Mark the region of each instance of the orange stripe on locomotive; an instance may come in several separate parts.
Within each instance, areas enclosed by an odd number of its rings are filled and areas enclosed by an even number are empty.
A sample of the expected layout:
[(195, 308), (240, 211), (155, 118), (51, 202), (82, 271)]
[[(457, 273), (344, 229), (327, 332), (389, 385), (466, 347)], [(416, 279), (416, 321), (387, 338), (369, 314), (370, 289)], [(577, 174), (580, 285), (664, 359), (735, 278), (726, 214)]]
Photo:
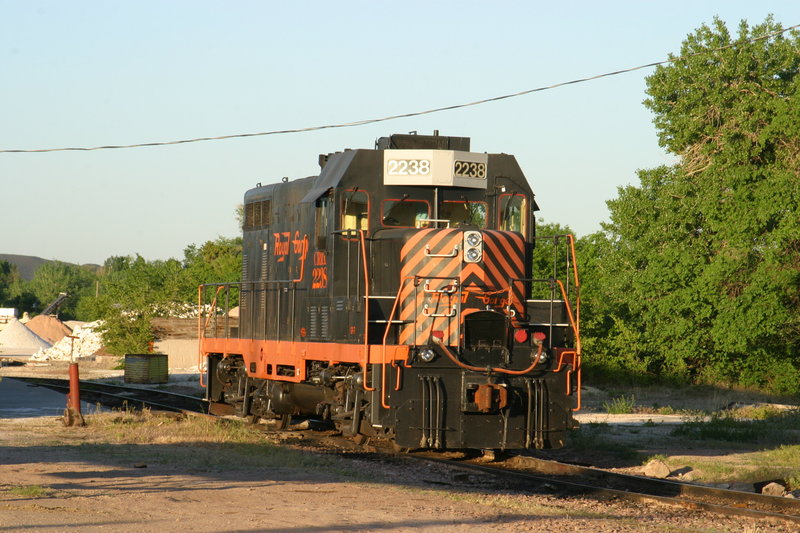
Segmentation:
[(399, 343), (406, 345), (423, 345), (431, 343), (431, 332), (436, 331), (443, 332), (443, 342), (450, 346), (460, 346), (459, 334), (463, 326), (464, 317), (473, 312), (489, 308), (502, 312), (510, 305), (518, 317), (523, 316), (525, 309), (525, 283), (513, 283), (513, 296), (509, 302), (508, 288), (512, 279), (525, 278), (525, 241), (519, 233), (498, 231), (482, 231), (484, 242), (484, 254), (480, 263), (465, 263), (463, 253), (463, 229), (426, 229), (412, 235), (401, 251), (401, 284), (399, 319), (408, 323), (400, 329)]

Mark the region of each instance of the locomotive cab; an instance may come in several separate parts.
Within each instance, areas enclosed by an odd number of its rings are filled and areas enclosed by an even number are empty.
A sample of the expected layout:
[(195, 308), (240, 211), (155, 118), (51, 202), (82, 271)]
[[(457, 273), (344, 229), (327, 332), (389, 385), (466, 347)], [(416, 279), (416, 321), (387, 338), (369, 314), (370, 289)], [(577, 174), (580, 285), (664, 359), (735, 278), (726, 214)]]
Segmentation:
[[(445, 448), (540, 448), (561, 446), (579, 402), (580, 350), (577, 317), (569, 298), (577, 289), (577, 271), (572, 284), (556, 279), (559, 270), (539, 281), (531, 276), (536, 203), (532, 192), (513, 155), (471, 152), (468, 137), (394, 135), (379, 139), (374, 150), (349, 150), (319, 157), (320, 175), (256, 187), (245, 194), (242, 282), (201, 286), (201, 352), (208, 362), (207, 397), (215, 408), (253, 417), (309, 415), (330, 419), (346, 434), (389, 437), (402, 447)], [(546, 286), (550, 297), (534, 298), (537, 282)], [(238, 302), (238, 320), (228, 312)]]

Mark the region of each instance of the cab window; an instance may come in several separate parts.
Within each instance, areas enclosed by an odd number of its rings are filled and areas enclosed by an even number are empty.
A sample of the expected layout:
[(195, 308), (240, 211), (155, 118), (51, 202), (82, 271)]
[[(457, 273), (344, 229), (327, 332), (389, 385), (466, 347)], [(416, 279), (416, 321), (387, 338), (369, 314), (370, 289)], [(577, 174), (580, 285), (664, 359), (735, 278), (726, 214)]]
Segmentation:
[(524, 195), (518, 194), (504, 194), (499, 197), (498, 222), (499, 229), (509, 231), (515, 231), (527, 236), (527, 199)]
[(440, 218), (450, 221), (450, 227), (476, 227), (480, 229), (486, 228), (487, 222), (487, 206), (485, 202), (457, 201), (443, 201), (440, 210)]
[(388, 199), (383, 201), (381, 217), (384, 226), (405, 227), (417, 227), (418, 221), (423, 221), (430, 218), (430, 207), (427, 201), (421, 200), (414, 200), (405, 198), (399, 199)]
[(341, 212), (342, 216), (341, 225), (341, 229), (348, 230), (368, 230), (369, 214), (369, 200), (368, 195), (365, 191), (352, 190), (348, 190), (343, 193), (341, 204)]
[(328, 225), (329, 212), (331, 200), (330, 199), (330, 192), (317, 200), (315, 206), (315, 232), (316, 248), (319, 250), (327, 250), (327, 245), (329, 232)]

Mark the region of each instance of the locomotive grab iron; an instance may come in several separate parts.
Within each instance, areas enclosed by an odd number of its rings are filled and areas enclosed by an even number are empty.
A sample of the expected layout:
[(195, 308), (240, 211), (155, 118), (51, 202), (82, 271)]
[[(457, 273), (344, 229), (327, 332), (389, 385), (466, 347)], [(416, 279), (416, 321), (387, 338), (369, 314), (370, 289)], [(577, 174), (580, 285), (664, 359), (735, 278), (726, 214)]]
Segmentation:
[[(377, 140), (375, 149), (360, 149), (319, 156), (320, 175), (257, 187), (244, 194), (242, 282), (200, 286), (200, 350), (207, 373), (201, 375), (213, 411), (255, 418), (278, 417), (286, 425), (292, 415), (316, 416), (334, 422), (343, 434), (388, 437), (399, 447), (446, 449), (513, 449), (561, 447), (572, 422), (572, 412), (580, 408), (579, 288), (572, 236), (552, 236), (553, 271), (537, 280), (531, 276), (535, 241), (534, 195), (513, 155), (470, 152), (470, 138), (397, 134)], [(238, 302), (238, 317), (229, 311)]]

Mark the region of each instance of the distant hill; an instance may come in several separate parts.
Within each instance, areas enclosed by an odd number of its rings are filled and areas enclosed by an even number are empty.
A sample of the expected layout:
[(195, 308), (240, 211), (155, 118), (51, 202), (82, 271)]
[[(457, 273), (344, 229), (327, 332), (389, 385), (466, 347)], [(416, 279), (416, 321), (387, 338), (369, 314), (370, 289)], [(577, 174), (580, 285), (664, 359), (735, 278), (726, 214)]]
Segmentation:
[[(52, 261), (38, 257), (12, 254), (0, 254), (0, 261), (6, 261), (12, 264), (16, 265), (22, 278), (26, 280), (31, 280), (33, 277), (35, 272), (41, 265)], [(100, 268), (100, 265), (90, 264), (84, 265), (84, 267), (94, 271)]]
[(16, 265), (22, 278), (28, 280), (32, 279), (36, 269), (43, 264), (50, 261), (39, 257), (10, 254), (0, 254), (0, 261), (6, 261), (12, 264)]

